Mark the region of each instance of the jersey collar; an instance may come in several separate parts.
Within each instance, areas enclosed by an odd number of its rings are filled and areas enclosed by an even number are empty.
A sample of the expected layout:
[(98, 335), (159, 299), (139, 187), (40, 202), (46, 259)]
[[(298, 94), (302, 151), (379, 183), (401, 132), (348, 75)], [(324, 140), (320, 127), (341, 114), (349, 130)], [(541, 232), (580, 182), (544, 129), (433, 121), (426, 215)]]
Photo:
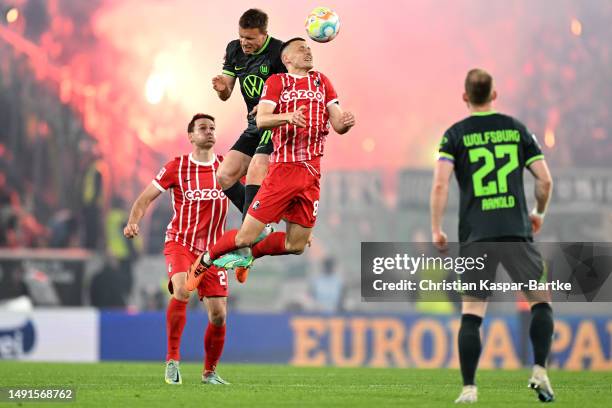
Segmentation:
[(471, 115), (474, 116), (487, 116), (492, 115), (498, 113), (495, 111), (488, 111), (484, 112), (472, 112)]
[(210, 166), (214, 164), (216, 160), (216, 156), (215, 154), (212, 160), (208, 162), (204, 162), (198, 161), (193, 158), (192, 153), (189, 153), (189, 159), (192, 163), (203, 166)]
[(267, 48), (271, 39), (271, 37), (272, 36), (268, 35), (262, 47), (256, 52), (252, 54), (250, 54), (254, 56), (259, 55), (264, 52)]

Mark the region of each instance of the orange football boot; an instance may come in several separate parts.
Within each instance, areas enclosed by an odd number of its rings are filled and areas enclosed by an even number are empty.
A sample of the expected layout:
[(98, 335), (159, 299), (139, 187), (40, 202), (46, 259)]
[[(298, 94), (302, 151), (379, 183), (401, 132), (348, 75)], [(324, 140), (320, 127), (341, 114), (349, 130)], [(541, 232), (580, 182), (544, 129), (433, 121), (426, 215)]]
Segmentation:
[(235, 274), (236, 280), (240, 283), (245, 283), (248, 277), (249, 273), (250, 267), (236, 267), (235, 270)]
[(186, 288), (188, 291), (192, 291), (196, 289), (199, 285), (204, 276), (204, 272), (209, 268), (201, 264), (201, 260), (204, 254), (204, 252), (198, 256), (196, 260), (191, 266), (187, 276)]

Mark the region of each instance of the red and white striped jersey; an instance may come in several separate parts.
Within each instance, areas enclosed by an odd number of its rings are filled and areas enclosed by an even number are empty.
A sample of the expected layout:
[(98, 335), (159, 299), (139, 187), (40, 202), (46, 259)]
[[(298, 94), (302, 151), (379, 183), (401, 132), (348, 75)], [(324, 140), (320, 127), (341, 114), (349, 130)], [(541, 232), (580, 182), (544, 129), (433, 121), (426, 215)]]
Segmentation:
[(152, 183), (162, 192), (170, 189), (171, 198), (174, 211), (173, 217), (167, 227), (165, 242), (174, 241), (187, 247), (196, 254), (205, 251), (223, 235), (228, 209), (229, 201), (216, 180), (216, 172), (223, 158), (217, 154), (210, 162), (198, 162), (190, 154), (177, 157), (168, 163), (161, 169)]
[(308, 126), (302, 128), (287, 124), (274, 128), (272, 135), (274, 150), (270, 160), (274, 162), (286, 162), (309, 161), (323, 155), (326, 137), (329, 132), (329, 116), (327, 108), (332, 104), (337, 102), (337, 94), (328, 78), (320, 72), (310, 71), (307, 76), (302, 76), (286, 73), (272, 75), (267, 79), (259, 102), (268, 103), (275, 105), (274, 113), (281, 113), (294, 112), (301, 106), (305, 106), (304, 115)]

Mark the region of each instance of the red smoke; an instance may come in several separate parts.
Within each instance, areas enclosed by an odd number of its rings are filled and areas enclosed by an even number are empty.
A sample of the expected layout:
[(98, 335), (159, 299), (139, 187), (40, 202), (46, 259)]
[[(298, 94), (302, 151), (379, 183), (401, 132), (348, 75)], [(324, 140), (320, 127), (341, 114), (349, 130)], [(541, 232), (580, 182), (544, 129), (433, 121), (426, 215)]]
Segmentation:
[[(185, 126), (193, 112), (209, 112), (218, 118), (218, 152), (225, 153), (245, 126), (245, 108), (237, 88), (229, 102), (219, 102), (211, 88), (210, 78), (220, 72), (225, 44), (237, 36), (237, 20), (242, 12), (252, 6), (252, 2), (241, 0), (223, 4), (193, 0), (165, 1), (135, 0), (71, 1), (47, 0), (48, 23), (38, 40), (25, 40), (23, 26), (0, 26), (0, 39), (11, 44), (16, 52), (27, 54), (36, 77), (55, 88), (61, 101), (69, 104), (82, 115), (84, 126), (98, 141), (100, 151), (109, 162), (115, 186), (128, 178), (146, 181), (154, 174), (162, 156), (168, 157), (189, 149), (185, 136)], [(358, 126), (346, 136), (329, 135), (325, 168), (391, 168), (430, 165), (439, 139), (444, 129), (467, 113), (461, 99), (463, 77), (469, 68), (480, 66), (490, 70), (497, 79), (501, 109), (506, 108), (511, 115), (521, 104), (521, 76), (532, 75), (534, 68), (531, 58), (525, 51), (545, 20), (549, 30), (558, 30), (560, 35), (571, 35), (569, 28), (572, 2), (544, 2), (548, 12), (535, 19), (528, 3), (494, 3), (484, 0), (465, 2), (444, 1), (394, 2), (374, 7), (366, 0), (330, 1), (326, 5), (338, 11), (342, 26), (341, 34), (329, 44), (312, 44), (316, 68), (327, 74), (337, 89), (344, 107), (357, 113)], [(282, 39), (304, 34), (303, 21), (313, 5), (308, 0), (261, 5), (270, 16), (269, 33)], [(567, 81), (576, 76), (570, 69), (561, 73)], [(25, 1), (14, 3), (24, 8)]]

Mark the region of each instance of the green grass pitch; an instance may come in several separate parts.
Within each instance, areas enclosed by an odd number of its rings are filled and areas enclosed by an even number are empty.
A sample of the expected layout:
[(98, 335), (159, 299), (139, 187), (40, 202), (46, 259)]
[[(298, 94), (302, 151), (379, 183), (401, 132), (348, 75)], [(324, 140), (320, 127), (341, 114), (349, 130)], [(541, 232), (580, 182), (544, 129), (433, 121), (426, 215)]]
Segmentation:
[[(179, 386), (166, 385), (163, 380), (164, 363), (118, 363), (76, 364), (9, 362), (0, 362), (0, 387), (35, 387), (66, 386), (76, 388), (76, 402), (63, 404), (53, 403), (21, 403), (25, 407), (41, 406), (46, 407), (68, 406), (79, 407), (266, 407), (367, 407), (372, 408), (401, 407), (425, 407), (454, 406), (453, 402), (460, 390), (460, 378), (457, 370), (441, 369), (308, 368), (274, 365), (254, 365), (222, 364), (218, 371), (223, 378), (231, 382), (231, 386), (200, 385), (201, 364), (181, 364), (183, 384)], [(551, 371), (550, 376), (558, 399), (552, 407), (569, 407), (612, 406), (612, 372), (573, 372)], [(529, 370), (507, 371), (498, 370), (492, 371), (483, 370), (478, 373), (479, 393), (479, 405), (485, 407), (526, 407), (541, 404), (532, 390), (526, 388)], [(0, 403), (0, 408), (18, 405)]]

